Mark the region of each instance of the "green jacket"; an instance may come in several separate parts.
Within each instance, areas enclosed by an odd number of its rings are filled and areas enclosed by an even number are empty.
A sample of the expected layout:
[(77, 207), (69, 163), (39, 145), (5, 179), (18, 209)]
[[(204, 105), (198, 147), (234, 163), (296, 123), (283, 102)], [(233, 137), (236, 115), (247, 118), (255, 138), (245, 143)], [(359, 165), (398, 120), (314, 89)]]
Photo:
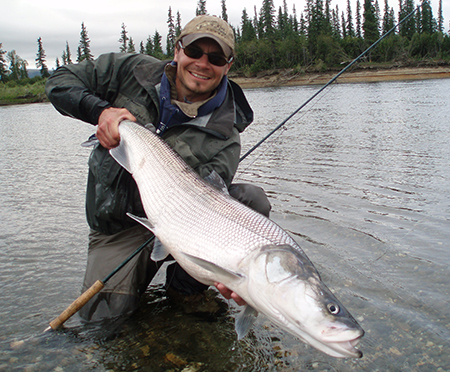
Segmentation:
[[(47, 80), (46, 92), (53, 105), (61, 113), (96, 125), (100, 114), (106, 107), (126, 108), (137, 118), (137, 122), (142, 125), (159, 123), (159, 114), (160, 106), (158, 90), (162, 75), (167, 61), (163, 62), (149, 56), (138, 54), (118, 54), (113, 53), (100, 56), (97, 60), (62, 66)], [(216, 171), (229, 186), (238, 167), (240, 152), (240, 133), (253, 121), (253, 113), (240, 87), (229, 80), (227, 95), (222, 105), (206, 118), (199, 117), (189, 122), (169, 128), (162, 134), (162, 138), (193, 168), (203, 177), (208, 176), (212, 170)], [(113, 234), (137, 224), (126, 216), (127, 212), (145, 217), (136, 184), (130, 174), (123, 169), (101, 145), (97, 145), (92, 152), (89, 161), (89, 171), (86, 201), (87, 222), (92, 229), (107, 234)]]

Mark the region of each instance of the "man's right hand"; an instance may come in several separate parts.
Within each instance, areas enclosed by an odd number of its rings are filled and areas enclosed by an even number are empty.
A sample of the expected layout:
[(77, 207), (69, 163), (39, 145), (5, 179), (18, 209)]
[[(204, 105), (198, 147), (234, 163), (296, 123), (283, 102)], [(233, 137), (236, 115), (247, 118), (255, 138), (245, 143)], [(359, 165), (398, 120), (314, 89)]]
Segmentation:
[(111, 107), (102, 111), (99, 117), (97, 129), (96, 136), (102, 146), (107, 149), (110, 149), (118, 146), (120, 141), (120, 137), (118, 127), (121, 121), (125, 120), (129, 120), (135, 122), (136, 118), (125, 108), (117, 108)]

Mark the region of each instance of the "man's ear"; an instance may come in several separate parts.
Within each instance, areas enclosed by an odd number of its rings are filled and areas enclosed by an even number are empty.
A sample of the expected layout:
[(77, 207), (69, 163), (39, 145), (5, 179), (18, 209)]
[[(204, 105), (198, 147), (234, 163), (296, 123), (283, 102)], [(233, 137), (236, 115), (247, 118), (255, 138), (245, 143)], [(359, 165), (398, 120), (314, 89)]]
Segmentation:
[(176, 62), (178, 62), (178, 60), (179, 49), (180, 49), (177, 45), (177, 47), (175, 47), (174, 53), (174, 57), (173, 61)]
[(224, 75), (227, 75), (232, 66), (234, 62), (233, 60), (232, 62), (231, 62), (227, 64), (227, 68)]

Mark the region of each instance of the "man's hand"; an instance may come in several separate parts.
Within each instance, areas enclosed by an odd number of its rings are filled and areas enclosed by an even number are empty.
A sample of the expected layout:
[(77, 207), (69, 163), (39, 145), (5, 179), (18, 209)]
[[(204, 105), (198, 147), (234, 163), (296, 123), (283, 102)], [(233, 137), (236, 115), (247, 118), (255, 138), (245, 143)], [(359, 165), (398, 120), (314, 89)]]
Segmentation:
[(107, 149), (113, 148), (119, 145), (120, 137), (118, 127), (121, 121), (125, 120), (136, 121), (136, 119), (127, 109), (123, 108), (115, 108), (111, 107), (102, 111), (99, 118), (97, 127), (96, 136), (99, 141), (101, 145)]
[(233, 292), (222, 284), (223, 283), (217, 283), (216, 281), (215, 285), (219, 292), (227, 299), (233, 299), (238, 305), (242, 306), (246, 305), (246, 302), (238, 295), (234, 292)]

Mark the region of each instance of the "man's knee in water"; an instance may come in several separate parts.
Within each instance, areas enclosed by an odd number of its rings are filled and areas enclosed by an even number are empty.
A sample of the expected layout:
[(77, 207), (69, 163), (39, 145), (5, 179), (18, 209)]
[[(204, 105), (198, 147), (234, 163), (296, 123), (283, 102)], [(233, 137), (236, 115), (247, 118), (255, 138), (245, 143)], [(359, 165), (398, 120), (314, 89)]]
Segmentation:
[(245, 205), (262, 214), (269, 218), (271, 206), (266, 194), (262, 188), (251, 184), (237, 183), (239, 184), (232, 184), (229, 189), (229, 194), (236, 199)]

